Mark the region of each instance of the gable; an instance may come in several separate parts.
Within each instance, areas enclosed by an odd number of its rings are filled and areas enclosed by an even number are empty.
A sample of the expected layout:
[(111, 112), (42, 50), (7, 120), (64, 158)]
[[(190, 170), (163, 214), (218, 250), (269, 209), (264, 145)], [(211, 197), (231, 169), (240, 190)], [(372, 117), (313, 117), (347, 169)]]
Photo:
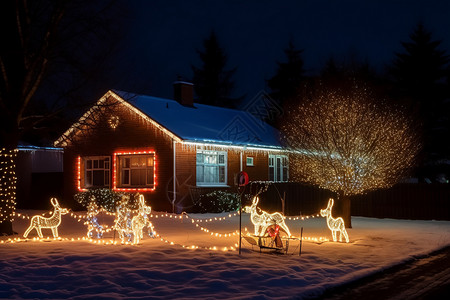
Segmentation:
[(65, 147), (72, 136), (76, 134), (96, 111), (109, 99), (113, 99), (138, 115), (177, 142), (192, 143), (199, 143), (248, 147), (280, 149), (279, 132), (274, 128), (245, 111), (224, 108), (198, 104), (193, 107), (182, 106), (178, 101), (117, 91), (108, 91), (103, 97), (56, 141), (54, 145)]

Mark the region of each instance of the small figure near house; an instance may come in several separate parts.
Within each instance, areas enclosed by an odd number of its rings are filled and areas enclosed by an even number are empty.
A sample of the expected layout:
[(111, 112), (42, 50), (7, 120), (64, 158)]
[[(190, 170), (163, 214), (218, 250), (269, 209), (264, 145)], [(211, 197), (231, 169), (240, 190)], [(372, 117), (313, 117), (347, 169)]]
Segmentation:
[(139, 195), (139, 207), (137, 215), (133, 216), (131, 224), (134, 237), (133, 242), (134, 244), (138, 244), (141, 238), (142, 240), (143, 236), (143, 229), (146, 227), (151, 228), (152, 233), (153, 231), (153, 226), (151, 222), (149, 220), (148, 216), (151, 212), (151, 207), (145, 204), (145, 200), (143, 195)]
[(91, 200), (87, 208), (87, 220), (85, 224), (89, 225), (88, 226), (87, 238), (92, 238), (94, 235), (94, 230), (96, 233), (96, 237), (100, 240), (103, 236), (103, 226), (98, 223), (98, 220), (97, 215), (99, 212), (99, 208), (95, 201), (95, 197), (91, 195)]
[(60, 208), (57, 198), (51, 198), (51, 203), (54, 208), (52, 216), (47, 218), (40, 215), (36, 215), (31, 218), (31, 223), (29, 227), (25, 232), (23, 236), (26, 239), (31, 230), (36, 229), (38, 234), (39, 238), (43, 238), (42, 229), (45, 228), (51, 229), (54, 238), (58, 238), (58, 228), (61, 223), (61, 215), (67, 214), (69, 211), (65, 208)]
[(337, 241), (337, 231), (339, 231), (339, 241), (342, 242), (342, 237), (343, 235), (347, 243), (349, 243), (349, 238), (345, 228), (344, 220), (340, 217), (336, 218), (333, 218), (331, 214), (332, 208), (334, 204), (334, 200), (330, 197), (327, 208), (325, 209), (320, 210), (320, 213), (322, 217), (326, 217), (327, 219), (327, 223), (328, 227), (332, 232), (333, 241)]
[(122, 243), (126, 243), (125, 239), (127, 239), (127, 242), (131, 242), (131, 232), (132, 234), (131, 225), (131, 210), (128, 206), (129, 195), (124, 195), (121, 200), (119, 204), (116, 208), (116, 217), (114, 221), (115, 223), (114, 228), (118, 233)]

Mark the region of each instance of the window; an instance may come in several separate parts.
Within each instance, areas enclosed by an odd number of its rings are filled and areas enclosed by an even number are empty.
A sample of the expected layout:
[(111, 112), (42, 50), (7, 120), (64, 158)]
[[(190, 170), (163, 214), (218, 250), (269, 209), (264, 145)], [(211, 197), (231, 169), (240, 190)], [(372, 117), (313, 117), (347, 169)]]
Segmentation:
[(84, 188), (105, 187), (110, 187), (110, 157), (106, 156), (97, 156), (95, 157), (83, 157), (84, 167)]
[(277, 182), (281, 182), (288, 181), (288, 157), (285, 155), (269, 155), (269, 180), (272, 181)]
[(252, 157), (247, 157), (246, 160), (246, 166), (254, 166), (254, 158)]
[(227, 152), (209, 151), (197, 151), (196, 160), (196, 179), (197, 185), (225, 185), (227, 180)]
[(117, 184), (119, 187), (134, 188), (149, 188), (154, 186), (155, 176), (154, 166), (155, 164), (155, 158), (154, 154), (134, 154), (130, 155), (117, 155), (117, 160), (118, 166), (117, 170), (118, 176)]

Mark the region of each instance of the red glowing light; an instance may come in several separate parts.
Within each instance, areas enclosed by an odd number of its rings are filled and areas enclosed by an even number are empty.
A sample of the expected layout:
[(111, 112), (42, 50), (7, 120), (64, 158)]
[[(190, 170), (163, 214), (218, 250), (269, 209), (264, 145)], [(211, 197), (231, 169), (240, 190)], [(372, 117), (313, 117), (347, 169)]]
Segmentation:
[(81, 188), (81, 158), (79, 155), (77, 158), (77, 185), (78, 191), (83, 192), (88, 190), (86, 189)]

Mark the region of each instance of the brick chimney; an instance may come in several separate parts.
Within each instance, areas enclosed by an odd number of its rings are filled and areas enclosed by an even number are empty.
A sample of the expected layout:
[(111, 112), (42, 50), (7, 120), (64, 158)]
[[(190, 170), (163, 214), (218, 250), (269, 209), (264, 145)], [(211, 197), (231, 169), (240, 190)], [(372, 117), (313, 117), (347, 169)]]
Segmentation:
[(179, 77), (178, 80), (173, 83), (174, 93), (174, 99), (180, 103), (181, 104), (185, 106), (193, 107), (193, 84), (189, 82), (183, 81), (181, 77)]

